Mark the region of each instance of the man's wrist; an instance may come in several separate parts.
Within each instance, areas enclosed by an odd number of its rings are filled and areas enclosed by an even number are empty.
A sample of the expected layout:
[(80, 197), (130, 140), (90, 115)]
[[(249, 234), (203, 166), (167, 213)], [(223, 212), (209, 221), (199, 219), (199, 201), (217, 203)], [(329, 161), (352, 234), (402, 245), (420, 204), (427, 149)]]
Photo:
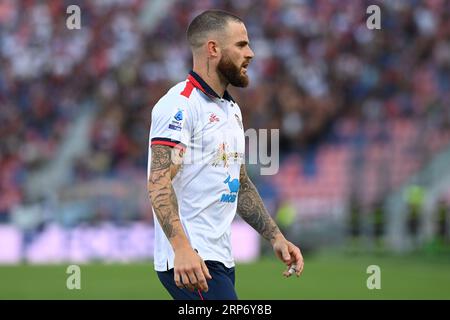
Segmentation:
[(282, 231), (278, 231), (271, 239), (270, 241), (271, 245), (274, 245), (274, 243), (280, 240), (285, 240), (285, 238), (283, 234), (280, 232)]
[(187, 239), (187, 238), (183, 239), (177, 239), (172, 241), (172, 247), (175, 254), (180, 251), (189, 250), (193, 250), (192, 247)]

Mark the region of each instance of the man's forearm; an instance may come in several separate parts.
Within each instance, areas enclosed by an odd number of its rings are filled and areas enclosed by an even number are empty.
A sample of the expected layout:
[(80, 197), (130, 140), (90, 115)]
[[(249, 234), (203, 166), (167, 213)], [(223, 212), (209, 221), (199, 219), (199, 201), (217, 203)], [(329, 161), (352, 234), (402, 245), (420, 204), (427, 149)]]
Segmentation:
[(238, 204), (237, 211), (240, 216), (259, 233), (266, 239), (271, 242), (275, 240), (275, 238), (282, 235), (278, 227), (271, 217), (268, 213), (260, 196), (256, 188), (246, 173), (245, 166), (242, 164), (240, 174), (240, 187), (238, 197)]
[(148, 183), (148, 190), (156, 216), (166, 236), (171, 243), (174, 250), (178, 247), (188, 245), (187, 238), (182, 227), (178, 211), (178, 205), (176, 196), (172, 185), (170, 169), (172, 164), (171, 157), (171, 149), (166, 146), (154, 145), (152, 149), (151, 171)]
[(177, 199), (170, 181), (166, 181), (165, 175), (161, 173), (157, 173), (152, 175), (149, 182), (149, 193), (156, 216), (164, 232), (169, 240), (177, 235), (178, 231), (176, 225), (180, 221), (178, 211)]

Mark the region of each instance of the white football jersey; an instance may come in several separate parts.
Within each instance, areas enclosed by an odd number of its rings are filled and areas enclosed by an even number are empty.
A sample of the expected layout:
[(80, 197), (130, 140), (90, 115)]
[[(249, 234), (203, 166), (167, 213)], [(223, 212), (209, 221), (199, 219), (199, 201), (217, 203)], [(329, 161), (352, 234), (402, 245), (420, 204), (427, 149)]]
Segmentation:
[[(187, 79), (175, 85), (157, 102), (152, 111), (148, 165), (148, 177), (150, 172), (151, 162), (151, 145), (161, 144), (185, 150), (179, 171), (172, 181), (178, 202), (180, 219), (191, 245), (204, 260), (212, 260), (221, 262), (227, 267), (234, 267), (234, 262), (231, 245), (231, 224), (236, 214), (239, 185), (240, 166), (244, 163), (245, 141), (241, 110), (226, 90), (223, 98), (219, 97), (195, 72), (191, 71)], [(174, 267), (174, 252), (153, 211), (155, 226), (154, 264), (157, 271), (166, 271)]]

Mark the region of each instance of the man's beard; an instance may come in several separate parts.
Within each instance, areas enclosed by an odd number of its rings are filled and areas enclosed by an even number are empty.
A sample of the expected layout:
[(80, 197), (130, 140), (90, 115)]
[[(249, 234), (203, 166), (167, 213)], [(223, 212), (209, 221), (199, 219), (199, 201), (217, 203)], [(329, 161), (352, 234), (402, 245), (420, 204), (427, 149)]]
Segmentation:
[(218, 64), (217, 68), (220, 75), (227, 81), (232, 85), (236, 87), (247, 87), (249, 83), (249, 78), (247, 74), (242, 74), (241, 71), (242, 66), (238, 67), (234, 64), (228, 56), (222, 56), (222, 57)]

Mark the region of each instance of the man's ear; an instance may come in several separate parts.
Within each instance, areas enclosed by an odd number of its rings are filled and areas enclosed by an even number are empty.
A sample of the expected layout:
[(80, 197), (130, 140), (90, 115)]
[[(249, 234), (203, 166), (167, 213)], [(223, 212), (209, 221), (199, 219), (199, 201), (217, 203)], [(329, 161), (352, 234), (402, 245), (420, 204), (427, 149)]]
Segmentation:
[(207, 45), (207, 49), (208, 57), (213, 58), (215, 58), (219, 56), (220, 54), (220, 49), (216, 41), (212, 40), (209, 40), (206, 45)]

